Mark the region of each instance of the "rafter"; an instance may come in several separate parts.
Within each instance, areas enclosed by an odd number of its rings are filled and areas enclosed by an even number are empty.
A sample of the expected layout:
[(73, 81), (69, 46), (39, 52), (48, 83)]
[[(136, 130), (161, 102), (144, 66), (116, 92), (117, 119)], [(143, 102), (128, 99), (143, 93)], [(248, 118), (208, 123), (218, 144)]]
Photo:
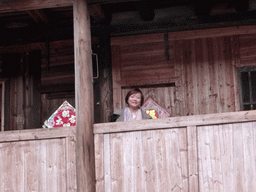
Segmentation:
[(31, 11), (27, 11), (27, 12), (30, 16), (31, 17), (36, 21), (36, 23), (40, 24), (42, 22), (46, 25), (48, 25), (49, 21), (48, 17), (47, 17), (43, 11), (44, 10), (29, 10)]

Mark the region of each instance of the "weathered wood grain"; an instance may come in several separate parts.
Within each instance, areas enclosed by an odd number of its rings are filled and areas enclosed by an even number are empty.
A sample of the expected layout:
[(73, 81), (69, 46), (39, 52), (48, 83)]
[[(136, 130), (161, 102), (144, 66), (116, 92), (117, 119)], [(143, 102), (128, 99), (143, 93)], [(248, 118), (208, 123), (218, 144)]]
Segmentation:
[(197, 154), (198, 148), (197, 144), (198, 142), (197, 134), (197, 130), (196, 126), (188, 126), (187, 129), (188, 151), (188, 170), (189, 188), (188, 186), (189, 191), (193, 191), (195, 192), (199, 191), (199, 181), (198, 176), (199, 178), (198, 171), (198, 158)]
[[(255, 28), (252, 24), (247, 26), (231, 27), (221, 28), (197, 30), (189, 31), (169, 32), (168, 37), (169, 41), (181, 40), (188, 39), (205, 38), (212, 37), (229, 36), (234, 35), (248, 35), (252, 34), (252, 37), (256, 32)], [(141, 43), (145, 43), (152, 42), (152, 39), (154, 39), (154, 42), (158, 42), (163, 40), (164, 39), (164, 35), (163, 33), (159, 33), (157, 34), (151, 34), (148, 36), (144, 36), (143, 38), (139, 38), (138, 39), (139, 35), (129, 36), (122, 37), (112, 38), (111, 45), (118, 45), (123, 44), (127, 46), (129, 45)]]
[[(123, 144), (122, 146), (123, 140), (122, 133), (118, 133), (116, 134), (112, 134), (108, 137), (110, 137), (110, 146), (111, 146), (110, 150), (111, 158), (110, 156), (111, 177), (111, 190), (114, 191), (122, 191), (123, 189), (123, 185), (124, 176), (123, 178), (124, 173), (123, 172), (124, 168), (123, 165), (124, 167), (123, 161), (124, 163), (123, 154)], [(108, 186), (108, 190), (109, 188), (108, 184), (105, 186)]]
[[(37, 189), (39, 191), (47, 191), (47, 153), (48, 141), (46, 140), (41, 140), (38, 142), (36, 142), (36, 150), (39, 151), (40, 151), (40, 153), (36, 153), (36, 165), (37, 163), (36, 171), (38, 174), (37, 179), (38, 177), (37, 186), (38, 186)], [(65, 160), (64, 163), (66, 162)]]
[[(0, 188), (3, 191), (40, 191), (44, 192), (51, 191), (76, 191), (76, 180), (75, 157), (75, 145), (67, 150), (68, 146), (72, 146), (72, 137), (74, 141), (74, 136), (60, 137), (56, 136), (55, 138), (51, 137), (42, 139), (26, 140), (12, 141), (0, 143), (0, 157), (2, 162), (0, 166), (1, 172), (0, 181), (1, 179)], [(70, 166), (70, 163), (74, 165)], [(71, 177), (71, 180), (67, 179)], [(71, 183), (67, 183), (68, 180)]]
[(244, 149), (246, 146), (244, 145), (243, 136), (243, 130), (241, 129), (242, 125), (242, 123), (237, 123), (233, 125), (233, 140), (235, 141), (233, 144), (235, 149), (233, 155), (234, 153), (234, 158), (233, 160), (234, 164), (233, 183), (235, 184), (234, 187), (235, 188), (239, 191), (245, 191), (245, 173), (244, 166), (240, 166), (245, 164), (243, 154), (244, 156)]
[(6, 107), (5, 100), (5, 81), (0, 81), (1, 85), (1, 94), (0, 92), (1, 96), (1, 131), (4, 131), (4, 129), (5, 121), (4, 123), (5, 117), (5, 105)]
[(172, 128), (192, 126), (209, 125), (219, 124), (223, 124), (237, 122), (255, 121), (256, 111), (252, 110), (253, 111), (232, 112), (216, 114), (198, 115), (189, 116), (183, 117), (173, 117), (161, 119), (141, 120), (134, 122), (118, 122), (110, 123), (94, 124), (94, 134), (103, 133), (110, 133), (131, 131), (140, 130), (144, 130)]
[(66, 167), (67, 179), (67, 189), (65, 190), (72, 192), (77, 192), (77, 185), (76, 168), (76, 155), (75, 151), (76, 147), (76, 142), (75, 137), (67, 137), (66, 142), (66, 163), (67, 163)]
[(121, 77), (120, 70), (120, 46), (113, 46), (111, 47), (112, 57), (112, 67), (113, 85), (113, 104), (114, 110), (121, 108), (121, 96), (120, 83)]
[(0, 12), (10, 12), (19, 11), (30, 10), (48, 8), (61, 7), (68, 6), (72, 6), (72, 1), (70, 0), (62, 0), (58, 1), (52, 0), (38, 0), (40, 1), (32, 0), (24, 0), (22, 1), (17, 1), (3, 2), (5, 1), (0, 2)]
[(108, 134), (102, 134), (103, 139), (101, 144), (102, 148), (102, 155), (104, 155), (100, 158), (102, 158), (102, 179), (104, 179), (103, 182), (103, 186), (102, 190), (111, 191), (112, 187), (111, 186), (112, 183), (111, 178), (112, 180), (111, 173), (111, 154), (112, 156), (111, 150), (110, 139), (110, 135)]
[(0, 143), (4, 142), (19, 141), (31, 140), (53, 138), (59, 137), (59, 138), (68, 136), (73, 137), (75, 136), (75, 127), (64, 127), (62, 128), (45, 129), (39, 128), (41, 129), (23, 130), (10, 131), (2, 132), (0, 134)]
[[(105, 189), (106, 188), (108, 189), (110, 187), (106, 187), (106, 185), (106, 182), (103, 180), (110, 180), (106, 178), (111, 175), (105, 170), (104, 169), (110, 168), (109, 164), (105, 165), (104, 167), (104, 163), (108, 162), (109, 163), (111, 162), (108, 159), (110, 158), (110, 154), (106, 148), (104, 148), (104, 141), (107, 142), (107, 139), (104, 139), (105, 136), (102, 134), (97, 134), (94, 136), (95, 146), (95, 171), (96, 187), (96, 191), (104, 191)], [(104, 156), (105, 155), (108, 157), (104, 158)], [(108, 182), (109, 185), (112, 185), (110, 184), (112, 183)], [(110, 136), (108, 135), (107, 135), (108, 137)], [(109, 144), (106, 145), (109, 146)], [(105, 150), (105, 154), (104, 152)]]
[(74, 37), (74, 47), (75, 69), (75, 91), (76, 113), (76, 158), (77, 180), (77, 192), (95, 191), (95, 172), (94, 141), (93, 134), (94, 112), (93, 78), (92, 70), (91, 43), (90, 18), (87, 1), (85, 0), (74, 0), (73, 2), (74, 34), (76, 34)]
[[(234, 28), (211, 29), (186, 32), (169, 32), (170, 45), (169, 50), (171, 56), (169, 61), (165, 60), (164, 55), (164, 49), (161, 45), (163, 42), (163, 34), (152, 34), (118, 37), (111, 38), (111, 44), (114, 50), (117, 46), (120, 52), (112, 52), (112, 56), (113, 60), (112, 65), (114, 103), (118, 103), (118, 106), (113, 105), (115, 109), (123, 107), (120, 103), (123, 98), (120, 98), (121, 90), (130, 87), (136, 86), (140, 87), (161, 85), (165, 83), (175, 83), (175, 88), (174, 103), (172, 112), (172, 116), (181, 116), (228, 112), (240, 110), (239, 95), (239, 89), (237, 73), (237, 67), (246, 66), (255, 66), (256, 57), (254, 49), (255, 47), (255, 34), (253, 34), (254, 29), (248, 25), (244, 27)], [(164, 106), (170, 106), (166, 95)]]

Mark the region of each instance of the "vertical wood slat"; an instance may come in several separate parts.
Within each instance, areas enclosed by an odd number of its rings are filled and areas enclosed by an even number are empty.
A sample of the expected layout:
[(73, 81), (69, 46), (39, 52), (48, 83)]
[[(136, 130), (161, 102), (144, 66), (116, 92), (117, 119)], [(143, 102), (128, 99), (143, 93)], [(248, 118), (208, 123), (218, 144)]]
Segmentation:
[(35, 149), (35, 142), (37, 141), (28, 141), (24, 152), (24, 169), (26, 170), (25, 175), (25, 191), (36, 191), (37, 187), (37, 175), (35, 167), (36, 167), (36, 161), (35, 156), (36, 158)]
[[(206, 84), (206, 79), (208, 74), (205, 73), (206, 67), (207, 67), (205, 63), (204, 56), (205, 52), (204, 43), (204, 39), (196, 39), (195, 42), (195, 49), (196, 55), (195, 60), (196, 58), (196, 63), (197, 73), (201, 75), (196, 75), (198, 84), (197, 85), (199, 96), (198, 101), (197, 101), (199, 106), (198, 109), (198, 114), (206, 114), (206, 108), (207, 104), (206, 91), (205, 89), (207, 85)], [(201, 107), (204, 106), (206, 107)], [(203, 74), (205, 75), (202, 75)]]
[(26, 107), (25, 113), (26, 112), (26, 123), (26, 128), (37, 128), (41, 127), (41, 97), (40, 99), (41, 95), (39, 88), (41, 87), (41, 50), (33, 50), (35, 51), (30, 51), (29, 54), (27, 63), (28, 71), (27, 70), (24, 76), (25, 76), (25, 89), (26, 87), (25, 91), (26, 99), (25, 103)]
[(38, 174), (38, 185), (37, 190), (40, 191), (47, 191), (47, 170), (47, 147), (48, 143), (47, 140), (42, 140), (41, 142), (37, 142), (36, 146), (36, 150), (41, 152), (36, 154), (37, 155), (36, 160), (37, 158), (37, 168), (36, 170)]
[(133, 161), (134, 167), (135, 167), (133, 180), (134, 180), (134, 185), (133, 187), (134, 191), (138, 191), (141, 189), (146, 189), (145, 177), (143, 169), (143, 155), (142, 150), (143, 152), (142, 140), (142, 132), (138, 131), (139, 132), (134, 132), (134, 138), (135, 136), (133, 149), (134, 153), (134, 157)]
[(243, 130), (241, 129), (242, 125), (242, 123), (237, 123), (233, 125), (233, 140), (235, 141), (234, 144), (234, 166), (234, 175), (233, 179), (234, 179), (233, 183), (235, 184), (234, 187), (238, 191), (245, 191), (245, 179), (244, 166), (240, 166), (245, 164), (243, 156), (245, 146), (242, 135), (243, 135)]
[(175, 72), (177, 77), (180, 77), (176, 80), (175, 85), (175, 102), (176, 116), (181, 116), (186, 115), (185, 113), (184, 90), (184, 86), (183, 88), (184, 79), (184, 75), (183, 71), (184, 69), (182, 49), (183, 48), (182, 41), (175, 41), (174, 43), (175, 51), (174, 55), (175, 59)]
[[(56, 143), (57, 147), (56, 157), (57, 157), (56, 165), (57, 163), (57, 191), (59, 191), (59, 192), (67, 190), (67, 170), (65, 168), (67, 163), (66, 158), (67, 154), (66, 153), (66, 148), (61, 146), (65, 146), (66, 142), (67, 142), (67, 138), (65, 139), (58, 140)], [(73, 152), (73, 157), (74, 159), (75, 155)]]
[[(206, 190), (206, 191), (210, 190), (211, 186), (212, 183), (210, 182), (211, 172), (212, 172), (211, 167), (209, 163), (210, 159), (210, 153), (209, 148), (204, 147), (210, 142), (206, 140), (210, 139), (209, 138), (207, 135), (207, 130), (202, 128), (198, 128), (198, 151), (199, 157), (198, 155), (199, 161), (199, 188), (200, 186), (199, 191), (203, 191)], [(202, 136), (203, 134), (203, 138)]]
[(13, 152), (15, 147), (15, 143), (8, 143), (3, 147), (4, 151), (3, 161), (1, 162), (7, 162), (9, 163), (5, 163), (3, 167), (3, 171), (2, 174), (4, 175), (3, 180), (4, 182), (2, 183), (4, 187), (4, 190), (2, 191), (14, 191), (14, 184), (11, 179), (15, 177), (15, 171), (14, 167), (15, 163), (14, 162), (15, 154)]
[(155, 159), (153, 154), (155, 154), (153, 141), (154, 140), (152, 131), (147, 131), (142, 133), (142, 147), (143, 159), (144, 165), (142, 165), (144, 178), (145, 178), (146, 191), (151, 191), (149, 190), (156, 191), (156, 190), (157, 185), (156, 184), (156, 174), (155, 176), (156, 170), (156, 164)]
[(188, 126), (187, 129), (188, 150), (188, 168), (189, 186), (189, 191), (193, 192), (197, 192), (199, 191), (199, 187), (198, 170), (198, 158), (197, 153), (198, 149), (197, 142), (197, 127), (195, 126)]
[(240, 110), (239, 95), (239, 86), (238, 81), (237, 70), (236, 70), (240, 65), (240, 53), (239, 40), (239, 36), (235, 35), (237, 36), (232, 36), (231, 39), (232, 39), (231, 42), (232, 46), (231, 44), (232, 50), (231, 54), (232, 62), (232, 70), (234, 79), (233, 80), (234, 88), (235, 106), (235, 111), (239, 111)]
[(219, 141), (220, 136), (221, 138), (220, 132), (219, 130), (221, 129), (220, 126), (213, 126), (212, 129), (209, 129), (209, 135), (212, 135), (210, 142), (209, 143), (211, 147), (212, 145), (212, 149), (210, 154), (212, 159), (212, 165), (216, 168), (212, 175), (213, 181), (214, 179), (213, 187), (214, 191), (225, 191), (222, 184), (223, 182), (222, 169), (223, 167), (221, 162), (222, 155), (220, 150), (219, 150), (221, 145)]
[[(4, 174), (2, 174), (0, 174), (0, 191), (4, 191)], [(4, 159), (4, 155), (5, 157), (4, 152), (4, 145), (6, 144), (0, 143), (0, 150), (1, 148), (0, 153), (0, 159)], [(0, 170), (2, 170), (2, 173), (3, 173), (4, 169), (4, 163), (0, 163)], [(19, 181), (17, 184), (19, 185)]]
[(66, 140), (66, 176), (67, 179), (66, 180), (67, 185), (66, 186), (66, 190), (70, 192), (77, 192), (77, 186), (76, 169), (76, 150), (75, 137), (67, 137)]
[[(224, 191), (232, 189), (233, 185), (233, 172), (234, 174), (233, 167), (233, 152), (234, 150), (232, 145), (233, 141), (232, 132), (232, 125), (221, 125), (223, 126), (219, 126), (219, 130), (220, 138), (219, 137), (220, 147), (221, 162), (222, 168), (222, 173), (223, 181), (222, 179), (223, 191)], [(236, 191), (235, 188), (234, 191)]]
[(244, 159), (245, 165), (244, 163), (245, 179), (244, 183), (245, 189), (245, 191), (249, 191), (253, 189), (256, 189), (256, 183), (254, 182), (256, 178), (256, 174), (255, 155), (256, 155), (255, 150), (255, 137), (254, 139), (255, 133), (254, 134), (255, 131), (253, 125), (253, 123), (243, 123), (241, 129), (242, 127), (244, 146), (246, 146), (244, 149)]
[[(122, 139), (123, 141), (122, 133), (117, 133), (115, 134), (111, 134), (110, 136), (110, 140), (111, 152), (110, 150), (111, 157), (110, 161), (111, 171), (111, 190), (114, 191), (123, 191), (123, 169), (123, 150)], [(108, 184), (107, 186), (109, 187)]]
[(114, 110), (121, 108), (121, 88), (119, 84), (120, 84), (121, 76), (120, 72), (121, 74), (120, 57), (120, 46), (113, 46), (111, 47), (112, 57), (112, 69), (113, 87), (113, 101)]
[(1, 87), (1, 91), (2, 89), (1, 94), (1, 131), (4, 131), (5, 121), (5, 114), (6, 116), (5, 111), (5, 81), (1, 81), (3, 82), (0, 82), (2, 86)]
[(209, 111), (212, 113), (217, 113), (217, 104), (216, 106), (217, 100), (218, 82), (216, 78), (218, 69), (217, 70), (216, 53), (217, 50), (215, 49), (216, 39), (214, 38), (207, 38), (207, 46), (208, 54), (209, 72), (210, 70), (209, 77), (210, 81), (209, 88), (209, 103), (213, 103), (209, 106)]
[[(47, 158), (46, 167), (46, 172), (48, 176), (47, 183), (47, 190), (52, 191), (57, 191), (57, 163), (56, 161), (57, 157), (57, 146), (56, 141), (52, 140), (48, 140), (47, 145), (47, 149), (46, 154)], [(51, 150), (54, 148), (56, 150)], [(51, 182), (54, 181), (56, 182), (56, 183)]]
[[(96, 191), (104, 191), (106, 187), (106, 191), (107, 190), (110, 188), (105, 185), (107, 185), (105, 181), (105, 180), (109, 181), (108, 184), (111, 185), (110, 177), (110, 173), (109, 173), (103, 168), (107, 169), (111, 167), (108, 165), (105, 166), (104, 164), (105, 162), (109, 162), (110, 164), (110, 160), (108, 160), (110, 157), (109, 146), (109, 142), (104, 145), (105, 140), (103, 134), (97, 134), (94, 136), (95, 144), (95, 167)], [(109, 155), (109, 157), (106, 157), (105, 159), (104, 155)], [(108, 178), (107, 176), (109, 175), (109, 179), (106, 178)], [(111, 191), (110, 189), (109, 191)], [(109, 138), (109, 135), (108, 136)]]
[[(204, 38), (202, 44), (203, 50), (202, 54), (203, 52), (202, 58), (203, 56), (203, 61), (204, 61), (202, 65), (204, 65), (205, 66), (201, 68), (204, 68), (203, 73), (203, 75), (202, 74), (198, 74), (199, 76), (203, 76), (203, 78), (204, 83), (202, 88), (204, 93), (205, 103), (203, 103), (205, 109), (204, 113), (201, 114), (208, 114), (213, 113), (208, 109), (210, 108), (208, 102), (209, 104), (209, 91), (211, 88), (210, 86), (209, 88), (210, 81), (209, 77), (210, 75), (209, 64), (207, 60), (209, 56), (209, 52), (207, 48), (207, 39)], [(203, 106), (201, 107), (202, 109), (203, 107)]]
[(110, 136), (109, 134), (104, 134), (103, 139), (105, 140), (102, 142), (104, 151), (102, 151), (102, 157), (103, 165), (102, 170), (104, 170), (104, 175), (101, 176), (103, 177), (102, 180), (103, 178), (105, 179), (101, 181), (104, 183), (102, 191), (111, 191), (111, 159), (110, 161), (111, 156), (112, 152), (111, 154)]
[(26, 146), (27, 145), (20, 145), (20, 147), (15, 147), (14, 151), (15, 155), (15, 165), (14, 167), (16, 175), (15, 178), (15, 182), (16, 186), (15, 191), (17, 191), (24, 192), (25, 188), (24, 187), (24, 150)]
[(194, 95), (192, 87), (194, 87), (190, 84), (193, 84), (193, 76), (191, 72), (193, 71), (193, 60), (192, 60), (194, 55), (192, 51), (193, 49), (191, 40), (188, 40), (184, 41), (183, 49), (184, 59), (184, 65), (186, 66), (184, 69), (185, 83), (184, 81), (185, 100), (188, 102), (185, 102), (185, 107), (187, 110), (187, 115), (191, 115), (194, 114), (194, 102), (190, 101), (194, 99)]
[[(224, 88), (225, 88), (225, 110), (227, 112), (235, 111), (236, 108), (235, 107), (236, 102), (235, 101), (235, 96), (234, 81), (236, 78), (232, 75), (234, 75), (233, 70), (232, 59), (233, 61), (232, 55), (233, 47), (230, 47), (233, 45), (232, 40), (233, 40), (232, 37), (224, 37), (224, 40), (223, 40), (225, 48), (224, 50), (225, 68), (225, 75), (224, 73), (225, 79), (224, 77), (225, 84)], [(237, 76), (236, 73), (235, 76)]]
[(163, 167), (167, 167), (167, 155), (165, 154), (166, 144), (167, 146), (166, 139), (167, 138), (165, 138), (162, 130), (158, 130), (154, 137), (155, 149), (154, 154), (155, 152), (156, 170), (156, 179), (157, 177), (156, 184), (157, 182), (155, 189), (156, 187), (156, 191), (165, 191), (167, 190), (170, 183), (169, 182), (169, 175), (168, 171)]

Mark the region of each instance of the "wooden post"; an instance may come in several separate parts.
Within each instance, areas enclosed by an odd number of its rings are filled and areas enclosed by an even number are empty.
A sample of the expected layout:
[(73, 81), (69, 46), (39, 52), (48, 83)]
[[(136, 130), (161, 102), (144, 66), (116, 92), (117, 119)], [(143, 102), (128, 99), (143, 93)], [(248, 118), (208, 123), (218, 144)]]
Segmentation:
[(77, 184), (78, 192), (95, 192), (95, 166), (94, 149), (93, 126), (93, 118), (94, 112), (93, 106), (94, 102), (93, 95), (93, 78), (92, 71), (91, 48), (90, 16), (89, 14), (87, 5), (86, 0), (74, 0), (73, 8), (74, 18), (74, 42), (75, 64), (75, 88), (76, 110), (77, 117), (76, 128), (76, 160), (77, 180)]

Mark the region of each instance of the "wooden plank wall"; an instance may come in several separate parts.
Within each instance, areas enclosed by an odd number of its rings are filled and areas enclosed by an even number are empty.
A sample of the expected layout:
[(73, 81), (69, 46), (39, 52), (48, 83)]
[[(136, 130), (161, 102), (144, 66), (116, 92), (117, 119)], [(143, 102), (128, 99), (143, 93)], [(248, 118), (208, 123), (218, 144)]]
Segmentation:
[[(40, 91), (39, 93), (41, 75), (40, 71), (41, 65), (41, 54), (40, 50), (31, 51), (24, 53), (14, 53), (2, 55), (2, 61), (3, 63), (1, 76), (6, 85), (5, 90), (5, 102), (6, 106), (5, 111), (5, 130), (13, 130), (22, 129), (26, 128), (39, 127), (40, 123)], [(14, 67), (17, 70), (13, 70)], [(6, 109), (8, 106), (8, 111)]]
[(47, 129), (40, 129), (4, 132), (0, 133), (0, 161), (5, 163), (0, 163), (0, 191), (17, 191), (21, 192), (32, 191), (43, 191), (41, 192), (57, 191), (61, 192), (66, 191), (76, 191), (75, 144), (75, 127), (69, 128)]
[[(171, 112), (172, 116), (180, 116), (240, 111), (239, 96), (239, 91), (237, 75), (237, 68), (246, 65), (255, 65), (255, 31), (251, 31), (248, 27), (243, 28), (236, 28), (214, 29), (179, 32), (169, 32), (169, 48), (170, 60), (165, 60), (165, 49), (164, 34), (156, 34), (140, 35), (121, 37), (114, 37), (111, 39), (112, 51), (113, 91), (114, 109), (116, 109), (124, 107), (124, 97), (130, 87), (142, 87), (142, 92), (146, 94), (146, 98), (153, 95), (157, 102)], [(169, 89), (170, 95), (166, 94), (166, 89)], [(172, 87), (173, 83), (176, 86)], [(144, 87), (148, 88), (145, 91)]]
[[(74, 90), (75, 92), (74, 77), (74, 43), (73, 38), (69, 40), (65, 40), (53, 42), (50, 42), (49, 49), (48, 51), (46, 43), (34, 43), (22, 45), (15, 45), (0, 47), (0, 54), (4, 55), (5, 54), (16, 53), (23, 55), (33, 50), (41, 50), (42, 65), (41, 66), (41, 100), (42, 110), (41, 121), (40, 125), (42, 125), (45, 120), (66, 100), (73, 106), (75, 107), (75, 97)], [(95, 95), (95, 107), (97, 110), (95, 116), (97, 116), (97, 122), (104, 122), (109, 121), (110, 114), (112, 114), (112, 91), (110, 90), (111, 76), (110, 59), (105, 59), (110, 57), (110, 51), (104, 51), (106, 50), (110, 50), (109, 36), (104, 39), (105, 43), (103, 47), (97, 48), (95, 52), (98, 53), (99, 61), (99, 70), (100, 78), (94, 81)], [(10, 79), (11, 83), (11, 94), (16, 93), (17, 97), (13, 98), (11, 102), (18, 114), (21, 120), (17, 121), (17, 117), (14, 121), (9, 122), (23, 122), (23, 118), (22, 114), (24, 110), (20, 101), (24, 97), (21, 91), (24, 89), (20, 84), (23, 82), (23, 78), (13, 78)], [(98, 38), (92, 38), (92, 43), (98, 46)], [(0, 56), (0, 74), (2, 71), (2, 60)], [(18, 125), (12, 129), (22, 129), (24, 128)], [(100, 110), (105, 109), (107, 110)]]
[[(29, 52), (36, 50), (41, 50), (41, 81), (41, 85), (37, 86), (37, 94), (39, 94), (39, 103), (41, 99), (41, 118), (39, 114), (37, 122), (38, 126), (30, 126), (24, 124), (25, 119), (31, 118), (27, 115), (28, 111), (33, 110), (33, 106), (29, 104), (34, 99), (30, 99), (31, 95), (36, 95), (30, 91), (35, 91), (35, 88), (28, 85), (29, 89), (25, 89), (26, 85), (24, 84), (32, 81), (27, 78), (25, 82), (22, 76), (11, 76), (3, 80), (8, 80), (10, 92), (10, 108), (10, 129), (15, 130), (20, 129), (41, 127), (46, 119), (66, 100), (69, 102), (75, 107), (74, 89), (74, 51), (73, 40), (67, 40), (63, 41), (59, 41), (50, 43), (49, 51), (47, 48), (46, 43), (37, 43), (22, 45), (17, 45), (2, 47), (0, 47), (0, 53), (4, 55), (12, 53), (24, 56), (21, 59), (22, 66), (26, 64), (26, 58)], [(2, 70), (2, 61), (0, 65)], [(23, 103), (26, 99), (25, 106)], [(5, 74), (1, 74), (2, 76), (6, 76)], [(36, 115), (40, 113), (32, 113)], [(27, 94), (24, 94), (25, 90)]]
[(95, 141), (96, 175), (96, 183), (97, 191), (169, 191), (207, 191), (222, 192), (231, 191), (235, 192), (255, 190), (256, 168), (255, 162), (256, 158), (254, 150), (256, 146), (255, 138), (256, 134), (256, 111), (250, 111), (248, 112), (234, 112), (202, 115), (183, 117), (173, 117), (165, 119), (149, 120), (144, 120), (133, 122), (121, 122), (98, 124), (94, 124)]
[(256, 50), (255, 52), (256, 44), (256, 34), (248, 34), (250, 35), (245, 35), (240, 37), (240, 65), (237, 67), (250, 66), (255, 66), (256, 64)]

